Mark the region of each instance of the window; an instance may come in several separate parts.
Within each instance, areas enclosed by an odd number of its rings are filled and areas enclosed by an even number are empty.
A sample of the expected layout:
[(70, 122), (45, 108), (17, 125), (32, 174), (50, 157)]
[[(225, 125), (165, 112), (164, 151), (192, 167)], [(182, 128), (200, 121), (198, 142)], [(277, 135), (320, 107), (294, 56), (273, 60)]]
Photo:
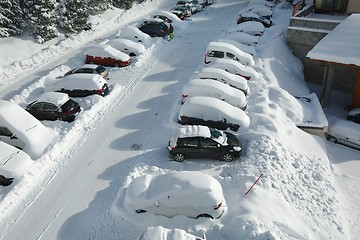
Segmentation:
[(11, 137), (13, 135), (11, 131), (10, 131), (5, 127), (0, 127), (0, 135)]
[(184, 138), (182, 139), (178, 139), (178, 145), (190, 147), (198, 147), (198, 139), (196, 138)]
[(235, 58), (235, 55), (231, 53), (228, 53), (227, 51), (226, 55), (227, 57), (232, 59)]
[(216, 142), (212, 140), (207, 138), (204, 138), (200, 140), (201, 147), (206, 148), (218, 148), (218, 143), (216, 143)]
[(218, 51), (208, 51), (207, 54), (208, 57), (211, 57), (224, 58), (224, 52)]

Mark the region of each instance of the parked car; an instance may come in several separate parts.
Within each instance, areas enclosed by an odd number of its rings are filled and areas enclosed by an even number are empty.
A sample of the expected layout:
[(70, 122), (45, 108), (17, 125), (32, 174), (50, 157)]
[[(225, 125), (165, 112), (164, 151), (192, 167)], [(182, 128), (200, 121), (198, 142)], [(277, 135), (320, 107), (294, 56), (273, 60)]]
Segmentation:
[(73, 69), (64, 74), (63, 78), (64, 77), (73, 74), (82, 73), (93, 74), (97, 74), (101, 75), (104, 79), (109, 79), (109, 73), (104, 66), (100, 65), (92, 64), (86, 64), (81, 67)]
[(86, 63), (91, 64), (97, 64), (105, 66), (122, 67), (124, 67), (130, 65), (131, 61), (129, 55), (126, 54), (114, 48), (109, 45), (103, 44), (99, 44), (99, 45), (91, 47), (86, 50)]
[(177, 171), (179, 172), (157, 175), (143, 175), (132, 180), (126, 191), (124, 202), (125, 208), (140, 214), (148, 212), (158, 215), (169, 217), (173, 217), (177, 215), (183, 215), (194, 218), (206, 217), (216, 219), (221, 217), (226, 210), (226, 205), (222, 190), (221, 184), (216, 179), (209, 175), (196, 171), (192, 172), (188, 171)]
[(255, 47), (253, 45), (249, 45), (247, 44), (241, 43), (233, 39), (226, 38), (224, 39), (219, 39), (216, 41), (221, 42), (228, 43), (236, 47), (242, 51), (251, 55), (252, 56), (254, 56), (256, 53)]
[(24, 151), (33, 159), (40, 157), (52, 144), (54, 144), (58, 137), (58, 133), (51, 129), (45, 126), (38, 120), (24, 109), (17, 104), (9, 101), (0, 100), (0, 140)]
[(247, 106), (247, 102), (245, 94), (240, 90), (237, 89), (218, 81), (209, 79), (192, 79), (185, 85), (182, 91), (182, 103), (184, 103), (190, 98), (194, 96), (204, 96), (217, 98), (243, 110), (245, 110)]
[(142, 24), (139, 28), (139, 30), (147, 34), (151, 37), (165, 37), (169, 34), (168, 29), (169, 27), (165, 24), (163, 20), (157, 19), (153, 19), (156, 20), (160, 20), (158, 21), (149, 21)]
[(268, 7), (264, 5), (249, 5), (249, 6), (241, 10), (242, 11), (238, 14), (241, 15), (245, 13), (254, 13), (259, 15), (259, 16), (270, 20), (272, 16), (272, 12), (271, 8)]
[(219, 68), (224, 70), (230, 73), (235, 74), (241, 76), (247, 80), (257, 80), (262, 76), (251, 67), (249, 66), (245, 66), (238, 62), (230, 59), (221, 58), (217, 58), (212, 61), (211, 62), (208, 66), (208, 67), (213, 68)]
[(150, 16), (153, 18), (156, 18), (161, 19), (168, 23), (169, 25), (170, 23), (175, 24), (180, 23), (181, 21), (178, 16), (170, 11), (160, 10), (156, 10), (158, 11), (154, 11)]
[(184, 6), (179, 6), (174, 8), (172, 11), (175, 15), (177, 13), (173, 11), (177, 11), (181, 12), (181, 16), (182, 15), (186, 18), (191, 16), (192, 15), (192, 11), (191, 7), (187, 5), (182, 5)]
[(181, 21), (182, 19), (182, 21), (186, 19), (186, 17), (187, 17), (185, 12), (179, 9), (176, 8), (171, 11), (174, 15), (176, 15)]
[(335, 118), (329, 119), (329, 126), (328, 130), (326, 134), (326, 139), (334, 143), (338, 143), (346, 146), (360, 150), (360, 125), (352, 121), (351, 121), (344, 119), (337, 118), (333, 117)]
[(246, 113), (240, 109), (218, 99), (210, 97), (192, 97), (181, 106), (180, 113), (179, 112), (178, 122), (183, 125), (203, 125), (221, 130), (225, 130), (228, 128), (233, 131), (237, 131), (241, 127), (246, 128), (250, 125), (250, 120)]
[(255, 64), (255, 62), (252, 56), (248, 53), (241, 51), (240, 49), (229, 43), (212, 41), (214, 42), (209, 43), (206, 49), (205, 55), (204, 58), (204, 63), (206, 64), (210, 63), (213, 59), (219, 58), (230, 59), (237, 61), (246, 66), (250, 66)]
[(44, 94), (40, 95), (37, 99), (26, 106), (26, 109), (28, 112), (39, 120), (48, 120), (52, 121), (59, 120), (70, 122), (74, 121), (76, 116), (81, 110), (80, 105), (75, 101), (70, 98), (66, 93), (54, 92), (45, 92)]
[(170, 157), (176, 161), (181, 162), (186, 158), (206, 158), (217, 159), (229, 162), (236, 158), (241, 156), (242, 148), (241, 143), (236, 136), (231, 133), (218, 130), (214, 128), (210, 128), (206, 126), (198, 125), (189, 125), (185, 126), (181, 126), (170, 139), (168, 146)]
[(165, 228), (161, 226), (156, 226), (154, 227), (148, 227), (142, 234), (139, 239), (140, 240), (192, 240), (205, 240), (205, 237), (198, 237), (185, 231), (186, 230), (175, 228), (171, 229)]
[(238, 24), (249, 21), (254, 21), (259, 22), (263, 24), (265, 28), (268, 28), (272, 26), (273, 24), (274, 23), (270, 20), (259, 16), (258, 14), (254, 13), (244, 13), (240, 15), (237, 21), (237, 25)]
[(257, 36), (262, 36), (265, 30), (265, 28), (263, 24), (259, 22), (253, 21), (247, 21), (236, 25), (234, 25), (228, 28), (227, 31), (228, 33), (237, 32), (245, 32), (252, 35)]
[(139, 56), (141, 54), (145, 51), (145, 48), (143, 44), (139, 42), (135, 42), (131, 40), (122, 38), (118, 38), (120, 39), (112, 39), (107, 42), (107, 44), (118, 50), (127, 54), (131, 57), (135, 56)]
[(109, 94), (109, 88), (106, 80), (99, 75), (81, 74), (73, 74), (75, 75), (70, 75), (63, 78), (54, 80), (46, 84), (44, 88), (45, 92), (62, 92), (67, 94), (71, 97), (84, 97), (96, 94), (101, 96), (105, 96)]
[(147, 34), (141, 31), (135, 26), (130, 25), (121, 29), (121, 30), (118, 37), (128, 39), (136, 42), (140, 42), (142, 43), (146, 46), (150, 45), (151, 41), (151, 37)]
[(249, 88), (246, 79), (238, 75), (230, 73), (220, 68), (207, 67), (200, 70), (201, 71), (197, 74), (197, 78), (204, 79), (210, 79), (218, 81), (226, 84), (230, 86), (239, 90), (243, 91), (246, 96), (249, 92)]
[(245, 32), (231, 32), (233, 33), (229, 33), (225, 36), (228, 38), (236, 41), (237, 42), (251, 46), (255, 46), (258, 44), (259, 40), (259, 36), (255, 36)]
[(347, 117), (347, 119), (360, 124), (360, 108), (356, 108), (348, 112)]
[[(0, 176), (2, 176), (6, 178), (14, 178), (11, 180), (17, 180), (21, 178), (26, 171), (30, 168), (33, 163), (33, 161), (28, 154), (19, 149), (4, 142), (0, 141)], [(11, 184), (12, 181), (8, 182)]]

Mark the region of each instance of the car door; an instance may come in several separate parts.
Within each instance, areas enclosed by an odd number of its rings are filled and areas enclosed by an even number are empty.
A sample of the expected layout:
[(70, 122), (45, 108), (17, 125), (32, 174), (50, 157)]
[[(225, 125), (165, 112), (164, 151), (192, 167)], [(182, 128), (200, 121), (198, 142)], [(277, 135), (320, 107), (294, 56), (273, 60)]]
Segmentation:
[(47, 120), (56, 120), (62, 118), (62, 112), (55, 104), (43, 102), (43, 113)]
[(151, 208), (151, 212), (157, 215), (161, 215), (169, 217), (172, 217), (178, 214), (178, 210), (176, 205), (175, 204), (176, 201), (173, 198), (171, 194), (164, 198), (166, 199), (162, 199), (158, 201), (154, 201), (154, 202)]
[(183, 151), (182, 151), (185, 156), (192, 158), (197, 158), (201, 156), (201, 152), (199, 146), (199, 138), (197, 137), (190, 137), (188, 138), (184, 138), (182, 139)]
[(0, 127), (0, 141), (2, 141), (11, 145), (18, 148), (22, 149), (25, 147), (25, 143), (16, 137), (8, 128), (1, 126)]
[(217, 158), (221, 155), (219, 146), (220, 144), (209, 138), (201, 138), (199, 142), (200, 142), (201, 152), (202, 158)]

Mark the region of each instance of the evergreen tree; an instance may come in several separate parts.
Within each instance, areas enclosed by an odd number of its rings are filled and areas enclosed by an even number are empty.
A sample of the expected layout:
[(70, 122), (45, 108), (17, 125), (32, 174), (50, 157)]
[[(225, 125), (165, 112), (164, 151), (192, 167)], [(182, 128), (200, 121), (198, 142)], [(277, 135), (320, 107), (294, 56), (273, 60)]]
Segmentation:
[(133, 3), (133, 1), (131, 0), (112, 0), (112, 5), (115, 7), (123, 9), (127, 9), (126, 10), (131, 8)]
[[(19, 10), (21, 9), (16, 7), (18, 7), (18, 1), (16, 0), (0, 0), (0, 37), (8, 37), (20, 34), (21, 33), (20, 26), (15, 10)], [(20, 13), (20, 17), (21, 19), (21, 15)]]
[(106, 0), (88, 0), (88, 6), (89, 14), (94, 15), (101, 13), (105, 11), (110, 8), (110, 2), (112, 1)]
[(71, 31), (76, 32), (89, 28), (89, 23), (88, 25), (87, 20), (89, 16), (87, 5), (87, 1), (81, 0), (67, 0), (60, 4), (59, 5), (59, 10), (60, 14), (59, 25), (67, 30)]
[(26, 24), (29, 29), (30, 33), (34, 38), (37, 42), (42, 43), (54, 38), (59, 34), (56, 27), (57, 21), (56, 11), (55, 13), (56, 4), (55, 0), (24, 0), (23, 3)]

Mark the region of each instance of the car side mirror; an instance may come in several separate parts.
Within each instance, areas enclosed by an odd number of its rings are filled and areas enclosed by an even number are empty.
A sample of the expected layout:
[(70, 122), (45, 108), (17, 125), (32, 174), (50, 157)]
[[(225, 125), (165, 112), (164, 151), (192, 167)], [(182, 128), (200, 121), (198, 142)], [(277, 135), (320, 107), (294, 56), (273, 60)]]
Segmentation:
[(11, 135), (10, 139), (16, 139), (18, 138), (14, 135)]

